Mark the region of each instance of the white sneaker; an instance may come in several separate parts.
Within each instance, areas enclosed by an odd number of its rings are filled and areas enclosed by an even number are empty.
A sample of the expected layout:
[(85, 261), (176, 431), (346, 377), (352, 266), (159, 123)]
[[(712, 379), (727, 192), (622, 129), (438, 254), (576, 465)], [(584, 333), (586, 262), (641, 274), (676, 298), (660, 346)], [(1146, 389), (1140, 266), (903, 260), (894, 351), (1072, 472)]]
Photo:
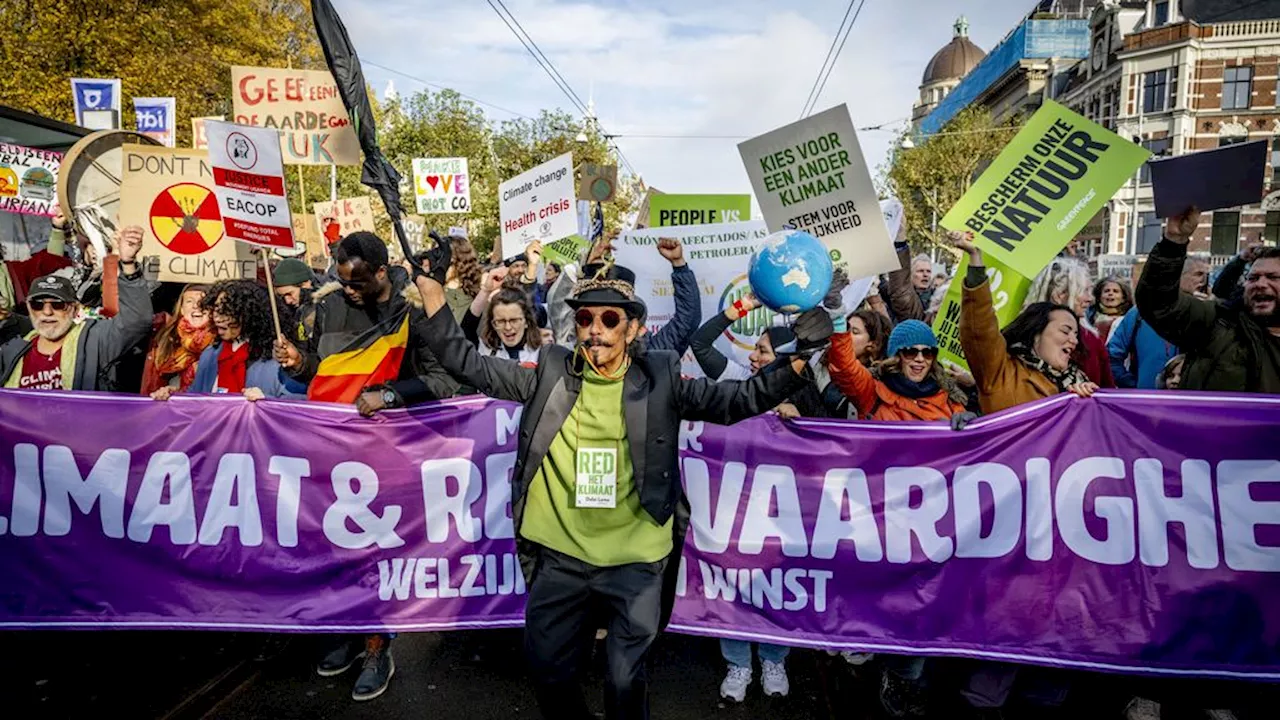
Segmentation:
[(720, 694), (722, 698), (741, 704), (746, 698), (747, 690), (752, 681), (752, 670), (748, 667), (741, 667), (734, 665), (730, 665), (726, 676), (720, 687)]
[(775, 663), (767, 661), (762, 661), (762, 687), (766, 696), (777, 697), (786, 697), (789, 693), (789, 682), (784, 663)]
[(850, 651), (844, 651), (839, 653), (850, 666), (860, 666), (866, 664), (875, 656), (870, 653), (861, 653)]
[(1126, 720), (1161, 720), (1161, 711), (1160, 704), (1149, 699), (1143, 698), (1135, 697), (1125, 709), (1125, 716)]

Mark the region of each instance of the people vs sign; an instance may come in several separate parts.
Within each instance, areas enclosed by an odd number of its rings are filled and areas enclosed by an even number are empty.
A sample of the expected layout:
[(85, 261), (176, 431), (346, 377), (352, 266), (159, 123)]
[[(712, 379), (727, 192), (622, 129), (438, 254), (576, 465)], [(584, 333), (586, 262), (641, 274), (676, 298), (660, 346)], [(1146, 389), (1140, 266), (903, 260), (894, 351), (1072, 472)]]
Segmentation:
[(279, 132), (269, 128), (257, 128), (216, 121), (207, 121), (206, 126), (210, 157), (220, 209), (227, 235), (247, 243), (261, 247), (291, 249), (294, 245), (292, 222), (286, 195)]

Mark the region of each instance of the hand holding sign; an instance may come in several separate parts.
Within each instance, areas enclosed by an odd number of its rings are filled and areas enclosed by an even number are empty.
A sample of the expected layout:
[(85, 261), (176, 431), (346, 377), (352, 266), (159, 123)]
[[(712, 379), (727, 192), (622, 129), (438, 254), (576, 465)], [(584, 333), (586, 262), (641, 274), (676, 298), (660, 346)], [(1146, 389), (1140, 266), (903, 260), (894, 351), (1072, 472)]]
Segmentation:
[(1181, 213), (1167, 220), (1165, 234), (1168, 239), (1178, 244), (1184, 245), (1188, 244), (1199, 225), (1202, 213), (1195, 207), (1187, 209)]

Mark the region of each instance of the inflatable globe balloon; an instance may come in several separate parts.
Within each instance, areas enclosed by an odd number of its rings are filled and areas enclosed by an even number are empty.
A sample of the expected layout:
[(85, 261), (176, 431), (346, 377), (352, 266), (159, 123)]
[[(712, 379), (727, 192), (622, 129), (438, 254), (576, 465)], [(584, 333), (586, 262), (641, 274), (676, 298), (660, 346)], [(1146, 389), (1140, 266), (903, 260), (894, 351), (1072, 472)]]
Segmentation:
[(755, 296), (767, 307), (777, 312), (792, 314), (806, 311), (818, 306), (829, 291), (832, 282), (833, 266), (828, 250), (820, 240), (805, 231), (785, 230), (767, 236), (749, 262), (748, 279)]

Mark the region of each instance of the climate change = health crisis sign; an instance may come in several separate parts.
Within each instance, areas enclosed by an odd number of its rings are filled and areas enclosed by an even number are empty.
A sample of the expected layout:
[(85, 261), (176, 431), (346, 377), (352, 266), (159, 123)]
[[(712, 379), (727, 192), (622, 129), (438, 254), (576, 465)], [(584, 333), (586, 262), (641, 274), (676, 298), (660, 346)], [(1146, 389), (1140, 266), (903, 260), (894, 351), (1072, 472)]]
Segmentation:
[(220, 280), (249, 278), (255, 275), (256, 261), (250, 249), (226, 238), (215, 192), (212, 169), (206, 151), (123, 144), (120, 219), (122, 225), (136, 225), (144, 228), (143, 255), (159, 280), (169, 282), (215, 282)]
[(275, 130), (214, 121), (206, 123), (209, 151), (220, 210), (228, 236), (259, 247), (292, 249), (294, 245), (291, 217), (286, 195), (279, 135)]
[(1045, 103), (940, 223), (949, 230), (974, 232), (977, 246), (1021, 274), (1033, 278), (1103, 207), (1112, 196), (1150, 156), (1150, 152), (1051, 101)]
[(416, 209), (419, 214), (435, 214), (448, 213), (461, 214), (470, 212), (470, 185), (467, 158), (420, 158), (414, 160), (412, 166), (415, 189)]
[(575, 193), (572, 154), (566, 153), (501, 183), (499, 187), (502, 256), (506, 258), (519, 254), (534, 240), (547, 244), (578, 232), (574, 200)]
[(777, 232), (787, 225), (820, 238), (830, 251), (834, 266), (844, 269), (850, 278), (860, 278), (897, 269), (899, 263), (881, 213), (878, 197), (846, 105), (841, 105), (739, 144), (739, 150), (769, 231)]
[(0, 142), (0, 211), (14, 213), (47, 216), (54, 216), (57, 206), (57, 175), (63, 155), (53, 152)]

